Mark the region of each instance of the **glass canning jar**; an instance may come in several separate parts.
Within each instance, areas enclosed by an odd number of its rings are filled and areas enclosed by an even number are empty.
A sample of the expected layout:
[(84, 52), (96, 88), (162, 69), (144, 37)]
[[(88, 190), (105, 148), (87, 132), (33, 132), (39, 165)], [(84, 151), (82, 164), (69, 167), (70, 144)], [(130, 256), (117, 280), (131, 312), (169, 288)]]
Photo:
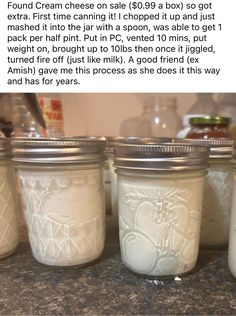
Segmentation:
[(209, 147), (210, 151), (210, 156), (208, 173), (205, 178), (204, 185), (203, 210), (201, 229), (200, 245), (204, 247), (220, 247), (228, 245), (229, 234), (230, 217), (233, 189), (233, 176), (232, 167), (229, 161), (232, 159), (233, 145), (233, 140), (229, 139), (210, 139), (202, 140), (189, 140), (192, 144)]
[(231, 210), (230, 227), (229, 239), (228, 258), (228, 262), (229, 268), (233, 276), (236, 278), (236, 146), (234, 143), (234, 148), (232, 157), (233, 177), (233, 193)]
[(198, 254), (203, 192), (203, 182), (204, 176), (207, 172), (208, 154), (208, 148), (186, 144), (173, 144), (168, 143), (151, 145), (115, 144), (115, 165), (118, 176), (118, 193), (119, 227), (121, 254), (124, 265), (129, 269), (138, 274), (161, 278), (173, 277), (184, 274), (192, 270), (195, 266)]
[(118, 214), (118, 204), (117, 179), (117, 175), (115, 171), (114, 162), (114, 147), (116, 143), (138, 144), (155, 144), (169, 142), (172, 140), (169, 138), (154, 138), (142, 137), (144, 138), (138, 137), (110, 137), (108, 140), (108, 160), (110, 176), (111, 194), (111, 205), (112, 215), (117, 222)]
[(85, 265), (97, 259), (102, 253), (104, 247), (105, 231), (105, 207), (103, 181), (103, 166), (105, 159), (105, 140), (97, 138), (48, 138), (42, 139), (16, 138), (12, 140), (13, 154), (13, 161), (15, 162), (23, 199), (25, 215), (27, 223), (29, 239), (33, 255), (41, 263), (54, 266), (64, 266)]
[(0, 201), (1, 199), (0, 208), (0, 258), (4, 258), (13, 253), (17, 246), (19, 241), (18, 234), (18, 230), (17, 217), (15, 205), (15, 192), (12, 190), (15, 186), (13, 180), (13, 172), (12, 165), (10, 160), (9, 147), (9, 142), (7, 138), (0, 138), (0, 188), (1, 186), (0, 195)]
[(213, 138), (231, 138), (231, 136), (229, 130), (229, 126), (231, 121), (230, 118), (226, 117), (216, 117), (206, 116), (204, 117), (198, 117), (190, 118), (189, 123), (190, 121), (191, 128), (186, 137), (187, 138), (195, 139), (199, 139), (204, 138), (204, 139)]

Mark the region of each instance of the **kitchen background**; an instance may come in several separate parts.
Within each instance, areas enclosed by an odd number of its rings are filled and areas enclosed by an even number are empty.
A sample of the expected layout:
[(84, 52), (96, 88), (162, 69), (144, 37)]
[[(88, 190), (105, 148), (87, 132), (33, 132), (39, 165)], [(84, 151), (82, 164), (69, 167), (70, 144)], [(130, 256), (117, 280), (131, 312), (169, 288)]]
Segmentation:
[[(48, 102), (49, 98), (56, 98), (61, 100), (62, 106), (63, 117), (57, 117), (52, 119), (58, 121), (62, 121), (63, 125), (58, 127), (63, 130), (65, 136), (87, 135), (100, 136), (159, 136), (176, 137), (176, 130), (179, 131), (182, 127), (183, 114), (214, 115), (218, 115), (231, 117), (233, 125), (236, 125), (236, 94), (173, 94), (142, 94), (132, 93), (84, 94), (74, 93), (72, 94), (37, 94), (43, 98), (44, 105)], [(132, 124), (144, 114), (144, 109), (151, 101), (152, 105), (160, 104), (160, 99), (164, 100), (164, 104), (169, 108), (168, 112), (160, 113), (158, 107), (158, 113), (152, 114), (155, 124), (158, 125), (156, 117), (160, 115), (165, 117), (164, 121), (167, 126), (161, 131), (157, 129), (150, 135), (144, 134), (138, 135), (140, 131), (133, 132)], [(15, 126), (24, 120), (25, 113), (16, 111), (16, 107), (9, 106), (10, 100), (9, 95), (0, 94), (0, 122), (7, 123), (15, 120), (14, 124)], [(22, 102), (13, 98), (19, 95), (10, 94), (13, 104), (20, 104)], [(163, 135), (162, 132), (165, 128), (172, 130)], [(202, 100), (202, 96), (209, 96)], [(145, 124), (141, 129), (146, 129)], [(58, 112), (57, 108), (54, 112)], [(28, 125), (32, 125), (31, 121)], [(128, 127), (128, 131), (124, 131)]]
[(62, 94), (61, 96), (63, 105), (64, 119), (64, 126), (65, 134), (69, 136), (76, 135), (104, 135), (115, 136), (120, 134), (120, 126), (123, 121), (132, 117), (137, 117), (141, 115), (144, 109), (142, 109), (144, 100), (151, 97), (155, 98), (172, 96), (177, 98), (177, 110), (181, 118), (193, 104), (196, 99), (195, 94), (134, 94), (130, 93), (126, 94), (118, 93), (120, 94)]

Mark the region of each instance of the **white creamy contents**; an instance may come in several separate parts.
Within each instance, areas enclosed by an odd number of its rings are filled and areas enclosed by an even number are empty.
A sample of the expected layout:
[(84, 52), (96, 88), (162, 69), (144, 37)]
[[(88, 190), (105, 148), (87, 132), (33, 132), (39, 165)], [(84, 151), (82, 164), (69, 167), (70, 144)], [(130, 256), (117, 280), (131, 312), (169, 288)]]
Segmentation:
[(18, 243), (18, 232), (17, 219), (14, 200), (12, 189), (13, 189), (13, 185), (11, 175), (8, 164), (1, 163), (0, 166), (0, 258), (11, 253), (16, 247)]
[(104, 195), (102, 181), (102, 168), (87, 170), (76, 168), (73, 170), (60, 169), (48, 171), (42, 168), (41, 170), (29, 170), (19, 169), (19, 174), (22, 186), (25, 206), (25, 212), (29, 233), (29, 239), (34, 257), (40, 262), (50, 265), (64, 266), (81, 265), (92, 261), (98, 258), (104, 249), (105, 224)]
[(230, 215), (231, 204), (232, 198), (233, 182), (233, 178), (232, 171), (229, 165), (225, 164), (226, 165), (221, 164), (217, 165), (215, 164), (210, 167), (209, 172), (205, 180), (204, 187), (203, 212), (201, 230), (200, 244), (206, 246), (221, 246), (227, 244), (229, 235)]
[(141, 177), (118, 176), (119, 208), (119, 219), (120, 239), (122, 258), (125, 265), (132, 270), (137, 273), (154, 276), (168, 276), (182, 274), (189, 271), (195, 266), (198, 254), (202, 203), (202, 197), (203, 177), (196, 177), (196, 174), (186, 178), (175, 175), (168, 178), (157, 178), (153, 179)]
[(234, 171), (234, 177), (233, 175), (234, 181), (234, 185), (232, 203), (231, 213), (230, 228), (229, 241), (228, 260), (229, 268), (234, 277), (236, 278), (236, 175)]

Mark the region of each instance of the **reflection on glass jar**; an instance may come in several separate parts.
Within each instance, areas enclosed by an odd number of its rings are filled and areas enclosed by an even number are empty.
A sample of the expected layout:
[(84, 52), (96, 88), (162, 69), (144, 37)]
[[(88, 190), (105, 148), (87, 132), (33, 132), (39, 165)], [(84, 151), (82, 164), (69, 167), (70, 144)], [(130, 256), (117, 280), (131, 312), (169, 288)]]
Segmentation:
[(17, 246), (18, 242), (18, 231), (17, 218), (15, 206), (14, 196), (15, 192), (13, 192), (14, 185), (13, 180), (13, 176), (12, 167), (9, 156), (8, 147), (8, 140), (2, 137), (0, 140), (0, 258), (4, 258), (13, 253)]
[(230, 228), (229, 241), (228, 260), (229, 268), (233, 276), (236, 278), (236, 168), (235, 170), (236, 162), (236, 147), (234, 146), (233, 156), (232, 160), (233, 164), (233, 179), (234, 177), (232, 205), (231, 209)]
[[(28, 229), (30, 243), (34, 257), (40, 262), (48, 265), (63, 266), (84, 265), (97, 259), (103, 251), (105, 234), (105, 213), (103, 179), (103, 167), (105, 142), (98, 139), (69, 139), (64, 138), (55, 140), (33, 140), (19, 139), (13, 140), (14, 154), (14, 160), (17, 164), (18, 173), (25, 207), (25, 213)], [(21, 155), (23, 147), (25, 152)]]
[(209, 147), (210, 151), (209, 170), (204, 182), (203, 214), (202, 218), (200, 245), (206, 247), (221, 247), (227, 245), (229, 236), (230, 214), (232, 198), (233, 184), (232, 166), (229, 164), (232, 157), (233, 145), (233, 140), (227, 139), (210, 139), (202, 140), (188, 140), (193, 144), (195, 144)]
[(135, 273), (156, 277), (171, 277), (184, 274), (192, 270), (195, 266), (198, 254), (203, 192), (203, 179), (206, 171), (208, 156), (208, 148), (196, 146), (171, 144), (153, 145), (134, 145), (116, 144), (115, 149), (115, 164), (118, 175), (118, 189), (119, 225), (121, 252), (123, 263)]
[(232, 171), (228, 161), (224, 164), (217, 164), (212, 163), (207, 177), (205, 182), (204, 193), (203, 208), (203, 212), (201, 232), (201, 238), (200, 243), (202, 246), (213, 247), (219, 247), (227, 245), (228, 241), (229, 231), (230, 217), (230, 213), (232, 197), (232, 187), (233, 182)]

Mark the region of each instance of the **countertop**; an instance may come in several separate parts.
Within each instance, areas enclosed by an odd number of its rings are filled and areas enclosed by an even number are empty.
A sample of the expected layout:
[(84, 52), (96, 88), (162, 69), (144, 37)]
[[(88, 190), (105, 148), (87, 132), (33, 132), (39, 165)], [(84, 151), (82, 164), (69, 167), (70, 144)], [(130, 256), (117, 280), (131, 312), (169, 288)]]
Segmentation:
[(50, 268), (40, 264), (32, 257), (28, 242), (24, 237), (16, 252), (10, 257), (0, 261), (0, 315), (73, 315), (77, 314), (84, 315), (121, 315), (186, 314), (191, 315), (195, 314), (214, 315), (236, 314), (236, 281), (229, 272), (227, 264), (227, 250), (221, 250), (214, 251), (204, 250), (200, 251), (198, 263), (196, 268), (190, 275), (174, 280), (151, 280), (134, 275), (123, 266), (119, 252), (117, 226), (108, 226), (107, 240), (104, 253), (100, 260), (93, 265), (85, 268), (72, 268), (68, 269)]

